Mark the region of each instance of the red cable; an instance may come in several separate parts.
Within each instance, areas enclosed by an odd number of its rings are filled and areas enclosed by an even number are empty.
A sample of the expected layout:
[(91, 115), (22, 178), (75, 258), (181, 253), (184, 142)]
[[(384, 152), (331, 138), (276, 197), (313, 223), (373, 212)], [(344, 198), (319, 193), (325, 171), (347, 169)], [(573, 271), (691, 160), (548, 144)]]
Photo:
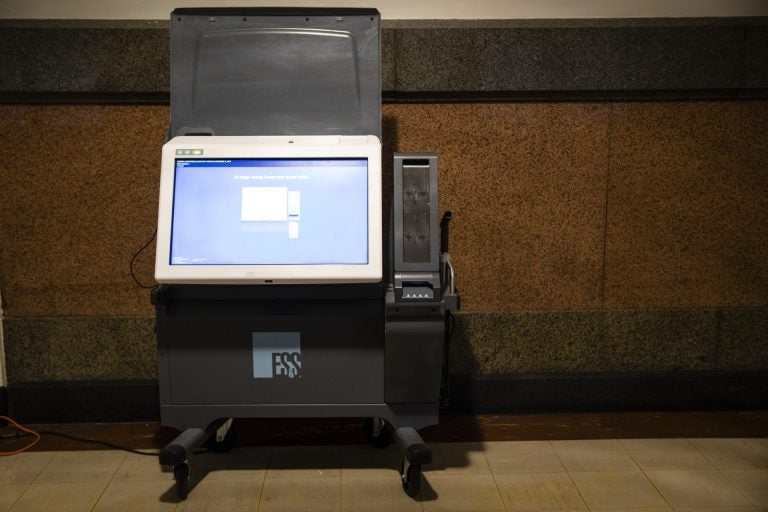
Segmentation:
[(7, 452), (0, 451), (0, 456), (8, 456), (20, 453), (25, 451), (29, 449), (39, 442), (41, 437), (38, 433), (21, 425), (9, 417), (0, 415), (0, 419), (4, 420), (11, 424), (19, 430), (26, 433), (33, 435), (35, 439), (27, 445), (15, 451)]

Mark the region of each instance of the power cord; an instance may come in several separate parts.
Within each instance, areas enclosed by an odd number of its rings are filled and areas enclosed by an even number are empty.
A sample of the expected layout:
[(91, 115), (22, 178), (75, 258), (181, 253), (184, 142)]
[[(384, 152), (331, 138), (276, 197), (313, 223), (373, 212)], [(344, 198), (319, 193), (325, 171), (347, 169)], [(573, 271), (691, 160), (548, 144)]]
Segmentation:
[[(12, 451), (7, 452), (5, 451), (0, 451), (0, 456), (9, 456), (24, 452), (38, 443), (41, 438), (40, 434), (19, 424), (9, 417), (0, 415), (0, 419), (6, 421), (22, 432), (14, 435), (10, 435), (10, 437), (19, 437), (30, 435), (34, 436), (34, 440), (22, 448)], [(9, 437), (6, 435), (2, 437)]]
[(101, 440), (80, 437), (60, 432), (52, 431), (35, 431), (24, 426), (18, 423), (9, 417), (0, 415), (0, 419), (6, 421), (20, 431), (18, 432), (0, 435), (1, 439), (11, 439), (29, 436), (33, 436), (34, 440), (22, 448), (12, 451), (0, 451), (0, 456), (6, 456), (18, 454), (30, 449), (40, 441), (43, 435), (59, 437), (78, 442), (95, 444), (118, 450), (140, 455), (158, 457), (158, 453), (138, 450), (125, 447), (109, 442)]
[(83, 438), (55, 431), (39, 431), (38, 434), (43, 435), (59, 437), (78, 442), (95, 444), (122, 451), (144, 456), (152, 456), (157, 457), (160, 455), (155, 452), (147, 452), (129, 448), (105, 441), (87, 438)]
[(155, 286), (147, 286), (140, 282), (136, 275), (134, 271), (134, 263), (137, 258), (152, 242), (155, 238), (157, 233), (157, 229), (155, 229), (151, 237), (133, 256), (130, 262), (130, 272), (132, 277), (136, 284), (142, 288), (147, 289), (151, 289)]

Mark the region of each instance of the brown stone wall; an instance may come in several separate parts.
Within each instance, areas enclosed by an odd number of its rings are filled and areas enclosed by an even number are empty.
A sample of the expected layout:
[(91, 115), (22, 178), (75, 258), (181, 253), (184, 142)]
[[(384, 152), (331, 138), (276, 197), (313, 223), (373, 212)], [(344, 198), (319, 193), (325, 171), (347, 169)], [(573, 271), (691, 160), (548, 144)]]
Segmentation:
[[(682, 369), (718, 368), (701, 362), (708, 357), (725, 360), (728, 368), (768, 368), (763, 314), (738, 314), (768, 305), (768, 101), (718, 101), (714, 102), (391, 104), (384, 105), (385, 160), (395, 151), (436, 151), (440, 157), (440, 208), (453, 210), (451, 249), (463, 302), (463, 329), (456, 340), (454, 368), (461, 373), (509, 371), (580, 371), (669, 369), (663, 351), (667, 343), (680, 355)], [(147, 291), (133, 284), (128, 267), (132, 256), (152, 234), (156, 220), (160, 152), (170, 112), (163, 106), (0, 106), (0, 284), (7, 327), (8, 374), (12, 382), (51, 379), (151, 377), (155, 374), (150, 326), (153, 312)], [(751, 318), (744, 330), (737, 329), (721, 344), (720, 316), (707, 314), (705, 323), (686, 319), (705, 333), (698, 338), (670, 335), (670, 326), (682, 325), (668, 310), (729, 310), (723, 318)], [(132, 338), (129, 327), (101, 328), (98, 340), (79, 333), (99, 317), (129, 317), (140, 334)], [(145, 283), (152, 283), (154, 244), (137, 259), (136, 272)], [(100, 346), (111, 346), (113, 365), (84, 359)], [(507, 323), (526, 335), (524, 342), (504, 330), (502, 345), (493, 330)], [(701, 338), (710, 344), (695, 361), (686, 359)], [(625, 315), (626, 310), (665, 310), (659, 317), (649, 313)], [(73, 350), (71, 358), (57, 358), (46, 350)], [(601, 350), (618, 350), (620, 359), (593, 355)], [(525, 319), (542, 310), (558, 318)], [(621, 345), (634, 336), (642, 350)], [(551, 326), (547, 340), (535, 325)], [(665, 333), (649, 340), (643, 335), (656, 329)], [(517, 316), (495, 319), (497, 312)], [(69, 370), (56, 370), (59, 359)], [(580, 366), (580, 353), (590, 361)], [(662, 351), (649, 361), (648, 352)], [(56, 319), (68, 322), (56, 328)]]

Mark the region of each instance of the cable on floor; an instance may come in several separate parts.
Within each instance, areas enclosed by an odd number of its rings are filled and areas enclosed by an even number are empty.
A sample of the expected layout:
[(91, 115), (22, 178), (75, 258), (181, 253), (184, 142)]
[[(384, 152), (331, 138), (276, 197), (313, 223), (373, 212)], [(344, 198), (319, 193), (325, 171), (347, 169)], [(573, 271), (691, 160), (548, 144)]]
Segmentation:
[(155, 452), (148, 452), (125, 447), (109, 442), (101, 440), (79, 437), (60, 432), (52, 431), (35, 431), (23, 426), (7, 416), (0, 415), (0, 420), (6, 421), (20, 431), (13, 434), (6, 434), (1, 437), (6, 439), (11, 438), (20, 438), (32, 435), (35, 439), (27, 445), (17, 450), (6, 452), (0, 450), (0, 456), (6, 456), (21, 453), (31, 448), (41, 440), (41, 436), (54, 436), (63, 438), (77, 442), (95, 444), (118, 450), (140, 455), (157, 457), (159, 454)]
[(87, 438), (83, 438), (60, 432), (52, 431), (39, 431), (40, 436), (41, 435), (55, 436), (78, 442), (95, 444), (122, 451), (139, 455), (159, 457), (159, 454), (155, 452), (147, 452), (125, 447), (106, 441)]
[(0, 415), (0, 419), (5, 421), (23, 433), (17, 436), (30, 435), (34, 436), (34, 440), (22, 448), (12, 451), (0, 451), (0, 456), (8, 456), (17, 454), (25, 451), (29, 449), (39, 442), (41, 438), (40, 434), (21, 425), (9, 417)]

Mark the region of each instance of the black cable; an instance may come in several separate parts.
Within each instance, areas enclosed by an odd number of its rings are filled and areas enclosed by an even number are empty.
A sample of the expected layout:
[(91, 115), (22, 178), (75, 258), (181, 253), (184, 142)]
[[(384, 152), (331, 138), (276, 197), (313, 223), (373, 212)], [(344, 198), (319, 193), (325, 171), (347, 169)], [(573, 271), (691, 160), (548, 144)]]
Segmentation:
[[(87, 438), (83, 438), (60, 432), (52, 431), (37, 431), (38, 434), (42, 435), (55, 436), (78, 442), (96, 444), (123, 451), (140, 455), (149, 456), (158, 456), (158, 453), (150, 452), (146, 452), (125, 447), (105, 441)], [(5, 434), (1, 436), (3, 439), (24, 437), (32, 435), (24, 432), (18, 432), (20, 433), (9, 434)]]
[(451, 338), (454, 332), (455, 328), (455, 317), (450, 311), (446, 311), (447, 328), (446, 341)]
[(155, 229), (151, 237), (133, 256), (130, 263), (130, 272), (132, 277), (136, 284), (142, 288), (147, 289), (151, 289), (155, 286), (148, 286), (141, 283), (138, 279), (134, 272), (134, 263), (137, 258), (152, 242), (155, 238), (157, 233), (157, 229)]
[(445, 334), (443, 350), (443, 362), (441, 370), (441, 375), (440, 398), (439, 396), (440, 405), (443, 409), (450, 407), (450, 359), (449, 354), (450, 346), (449, 341), (455, 329), (455, 318), (450, 311), (446, 310), (445, 315)]
[[(78, 442), (101, 445), (106, 447), (139, 455), (158, 457), (160, 453), (152, 452), (147, 452), (129, 448), (106, 441), (88, 438), (83, 438), (60, 432), (52, 431), (37, 431), (38, 434), (42, 435), (55, 436)], [(17, 433), (0, 435), (0, 439), (5, 439), (25, 437), (32, 435), (24, 432), (19, 432)], [(194, 452), (195, 455), (210, 452), (206, 449), (202, 449)]]

